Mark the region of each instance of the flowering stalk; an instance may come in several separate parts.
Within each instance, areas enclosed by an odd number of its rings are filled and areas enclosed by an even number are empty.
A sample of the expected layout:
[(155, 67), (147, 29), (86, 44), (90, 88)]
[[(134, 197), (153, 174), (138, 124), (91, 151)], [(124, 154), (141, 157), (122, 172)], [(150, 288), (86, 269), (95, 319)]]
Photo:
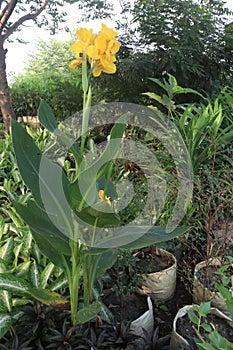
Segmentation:
[[(82, 133), (80, 151), (80, 157), (83, 157), (88, 128), (92, 96), (92, 92), (90, 82), (90, 77), (92, 73), (95, 78), (103, 72), (110, 74), (115, 73), (116, 67), (114, 63), (116, 60), (115, 55), (120, 47), (120, 43), (114, 38), (118, 33), (102, 24), (102, 30), (96, 35), (94, 35), (92, 29), (80, 28), (76, 33), (78, 41), (70, 46), (75, 53), (75, 58), (70, 64), (71, 68), (82, 66), (82, 78), (83, 100)], [(92, 301), (92, 293), (97, 267), (97, 262), (93, 263), (94, 256), (85, 254), (85, 247), (79, 245), (79, 228), (77, 224), (73, 239), (70, 239), (70, 245), (72, 253), (71, 262), (72, 269), (68, 273), (68, 280), (70, 292), (71, 312), (72, 323), (75, 325), (77, 320), (76, 316), (78, 307), (78, 290), (81, 270), (83, 279), (84, 293), (84, 307), (89, 305)], [(100, 201), (106, 201), (109, 205), (110, 199), (105, 194), (106, 188), (99, 193)], [(94, 244), (95, 233), (98, 219), (96, 218), (93, 229), (92, 244)], [(85, 198), (83, 198), (78, 209), (81, 212), (85, 203)], [(108, 181), (110, 176), (108, 171)]]
[(90, 109), (91, 103), (91, 87), (89, 84), (89, 79), (87, 71), (87, 57), (85, 52), (83, 53), (82, 68), (82, 79), (83, 99), (83, 108), (82, 129), (81, 145), (80, 152), (82, 157), (84, 149), (85, 144), (86, 136), (88, 128)]

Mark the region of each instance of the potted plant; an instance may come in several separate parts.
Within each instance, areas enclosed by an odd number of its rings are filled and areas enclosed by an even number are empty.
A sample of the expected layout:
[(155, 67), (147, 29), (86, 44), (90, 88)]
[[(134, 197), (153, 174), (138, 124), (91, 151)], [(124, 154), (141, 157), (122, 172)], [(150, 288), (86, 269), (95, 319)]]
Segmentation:
[(143, 293), (150, 295), (152, 299), (163, 301), (170, 300), (173, 296), (176, 288), (177, 268), (177, 261), (175, 256), (171, 253), (162, 249), (161, 249), (154, 245), (143, 249), (138, 252), (135, 255), (137, 259), (136, 265), (136, 269), (138, 273), (142, 276), (141, 285), (141, 289)]
[(144, 338), (146, 333), (150, 340), (154, 329), (154, 318), (152, 301), (150, 297), (145, 295), (138, 294), (138, 284), (141, 279), (142, 278), (135, 273), (136, 258), (129, 249), (119, 249), (116, 262), (114, 264), (107, 272), (107, 276), (105, 278), (105, 287), (103, 291), (103, 300), (110, 310), (118, 322), (123, 321), (130, 322), (130, 328), (133, 333)]
[(204, 349), (215, 350), (228, 350), (233, 349), (233, 328), (232, 319), (217, 309), (210, 307), (210, 301), (199, 305), (186, 305), (178, 311), (174, 319), (170, 345), (170, 350), (192, 349), (193, 350)]
[(233, 269), (232, 264), (232, 257), (228, 256), (224, 258), (219, 257), (211, 258), (201, 262), (197, 264), (194, 271), (193, 294), (193, 302), (199, 304), (204, 301), (211, 301), (212, 305), (225, 313), (229, 314), (225, 299), (219, 291), (217, 287), (218, 284), (222, 284), (230, 290), (231, 290), (232, 286)]

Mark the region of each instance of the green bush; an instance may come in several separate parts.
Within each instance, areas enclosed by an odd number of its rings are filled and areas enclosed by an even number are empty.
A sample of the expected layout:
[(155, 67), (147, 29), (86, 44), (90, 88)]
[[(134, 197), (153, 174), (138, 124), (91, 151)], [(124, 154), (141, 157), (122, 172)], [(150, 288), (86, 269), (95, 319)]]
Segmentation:
[(82, 108), (82, 104), (81, 89), (77, 89), (81, 82), (78, 75), (71, 74), (64, 76), (58, 72), (53, 73), (48, 71), (49, 72), (44, 72), (40, 75), (32, 74), (18, 75), (11, 85), (10, 90), (13, 108), (17, 117), (28, 116), (37, 116), (37, 111), (41, 98), (47, 101), (51, 106), (59, 120), (62, 120), (68, 117)]

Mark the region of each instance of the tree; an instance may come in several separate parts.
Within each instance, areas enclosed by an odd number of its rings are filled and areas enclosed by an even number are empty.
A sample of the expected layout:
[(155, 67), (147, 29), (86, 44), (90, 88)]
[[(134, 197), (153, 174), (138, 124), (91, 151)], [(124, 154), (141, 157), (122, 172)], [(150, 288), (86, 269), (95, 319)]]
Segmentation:
[(156, 66), (155, 73), (159, 78), (164, 71), (175, 75), (181, 85), (192, 87), (199, 90), (205, 90), (210, 93), (215, 89), (217, 84), (226, 83), (227, 74), (231, 71), (231, 82), (232, 80), (232, 65), (233, 61), (232, 48), (226, 40), (226, 33), (224, 29), (227, 22), (227, 15), (232, 14), (224, 5), (224, 1), (214, 0), (205, 1), (183, 0), (137, 0), (133, 9), (134, 21), (136, 25), (137, 38), (140, 46), (145, 48), (150, 51)]
[[(64, 13), (59, 14), (58, 7), (63, 5), (63, 1), (39, 0), (35, 0), (31, 1), (27, 0), (24, 1), (20, 0), (8, 0), (10, 1), (0, 0), (0, 106), (6, 131), (9, 132), (11, 118), (15, 118), (15, 116), (11, 103), (7, 78), (6, 71), (6, 58), (7, 50), (5, 47), (5, 43), (14, 32), (19, 31), (23, 23), (29, 20), (33, 20), (38, 26), (47, 25), (50, 29), (55, 30)], [(45, 13), (46, 14), (40, 17), (41, 13)], [(49, 16), (52, 21), (49, 23)]]
[(69, 49), (74, 40), (60, 41), (52, 38), (47, 42), (41, 39), (36, 42), (36, 46), (35, 50), (30, 52), (28, 56), (28, 60), (26, 63), (25, 72), (28, 74), (34, 74), (40, 76), (43, 72), (48, 71), (56, 73), (61, 73), (64, 75), (70, 72), (69, 64), (74, 57), (73, 52)]

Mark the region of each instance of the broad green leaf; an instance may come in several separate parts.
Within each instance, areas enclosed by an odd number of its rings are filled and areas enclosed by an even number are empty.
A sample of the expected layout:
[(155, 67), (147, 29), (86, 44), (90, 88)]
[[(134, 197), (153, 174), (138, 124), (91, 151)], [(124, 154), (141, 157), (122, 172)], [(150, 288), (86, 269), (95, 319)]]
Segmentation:
[(214, 329), (208, 324), (202, 323), (201, 325), (203, 329), (207, 332), (210, 332)]
[[(39, 264), (41, 264), (41, 261), (45, 259), (44, 255), (43, 257), (42, 254), (37, 244), (35, 244), (37, 243), (33, 244), (32, 249), (32, 255)], [(32, 235), (30, 231), (31, 237)]]
[(39, 171), (41, 159), (41, 150), (37, 146), (32, 138), (21, 124), (13, 120), (12, 121), (12, 137), (13, 145), (19, 169), (23, 179), (28, 188), (30, 189), (34, 197), (41, 206), (42, 204), (39, 183)]
[(68, 186), (69, 182), (64, 172), (61, 167), (54, 163), (42, 154), (32, 138), (20, 124), (16, 122), (12, 122), (12, 133), (14, 149), (19, 169), (25, 183), (32, 192), (37, 203), (41, 208), (45, 207), (45, 210), (49, 211), (58, 226), (60, 225), (65, 231), (67, 235), (72, 234), (72, 224), (70, 207), (67, 201), (68, 195)]
[(12, 300), (12, 304), (13, 308), (21, 307), (26, 305), (29, 304), (33, 304), (33, 300), (30, 294), (28, 294), (27, 299), (25, 296), (24, 298), (20, 297), (14, 297)]
[(50, 305), (67, 304), (67, 299), (59, 294), (53, 291), (45, 289), (39, 288), (29, 288), (28, 291), (31, 295), (33, 297), (41, 302), (46, 305)]
[(70, 205), (68, 201), (69, 195), (69, 181), (66, 176), (63, 170), (60, 166), (53, 162), (43, 155), (41, 159), (40, 170), (39, 175), (40, 181), (40, 185), (41, 197), (43, 201), (43, 210), (46, 211), (56, 227), (57, 227), (68, 236), (72, 238), (73, 226), (73, 222), (72, 211)]
[(8, 314), (0, 313), (0, 339), (2, 339), (5, 334), (6, 334), (13, 324), (13, 322), (12, 317)]
[(211, 302), (204, 302), (200, 304), (198, 311), (200, 315), (201, 316), (205, 316), (210, 312), (211, 308)]
[(198, 342), (198, 346), (202, 349), (209, 350), (233, 350), (233, 344), (229, 342), (226, 338), (223, 337), (215, 330), (208, 334), (209, 342), (210, 343), (202, 343)]
[(0, 289), (9, 291), (10, 292), (17, 295), (24, 295), (28, 296), (28, 289), (30, 288), (30, 284), (21, 278), (10, 274), (4, 273), (5, 274), (0, 274)]
[(40, 276), (40, 282), (39, 287), (41, 288), (45, 288), (47, 285), (49, 278), (50, 278), (55, 267), (55, 265), (51, 262), (49, 262), (42, 272)]
[(18, 263), (18, 258), (21, 250), (23, 246), (23, 242), (22, 242), (15, 247), (14, 248), (13, 250), (15, 257), (13, 264), (14, 267), (16, 267)]
[(11, 296), (9, 292), (5, 290), (0, 290), (0, 313), (5, 312), (11, 312), (12, 303)]
[(30, 282), (32, 286), (38, 288), (39, 286), (39, 278), (40, 278), (39, 274), (39, 270), (36, 262), (34, 260), (31, 264), (29, 272), (29, 276)]
[(195, 324), (196, 325), (198, 325), (199, 321), (199, 319), (196, 314), (192, 311), (190, 311), (189, 313), (188, 311), (188, 316), (191, 322)]
[(91, 320), (97, 316), (100, 313), (101, 309), (101, 304), (97, 301), (85, 307), (78, 311), (77, 316), (77, 322), (84, 323), (85, 323)]
[(2, 215), (0, 215), (0, 239), (2, 239), (2, 237), (5, 233), (5, 228), (6, 224), (4, 219)]
[(8, 209), (3, 208), (4, 213), (6, 213), (11, 219), (17, 228), (21, 228), (23, 226), (23, 222), (19, 215), (18, 214), (15, 210), (15, 208), (11, 207), (12, 208)]
[(101, 254), (94, 257), (93, 262), (93, 266), (95, 266), (95, 279), (97, 279), (103, 276), (106, 270), (112, 267), (115, 262), (117, 258), (117, 250), (110, 250), (105, 252), (104, 252)]
[[(97, 247), (103, 247), (108, 248), (116, 247), (128, 249), (138, 249), (157, 243), (161, 242), (165, 242), (185, 233), (188, 229), (188, 227), (181, 226), (176, 228), (170, 233), (166, 233), (166, 227), (162, 227), (156, 226), (149, 228), (149, 230), (147, 226), (127, 226), (126, 230), (124, 228), (113, 236), (102, 240), (98, 243)], [(145, 234), (142, 232), (146, 232)]]
[[(70, 184), (69, 186), (69, 190), (70, 196), (69, 194), (71, 208), (74, 209), (79, 208), (80, 204), (83, 203), (82, 205), (84, 209), (87, 205), (88, 206), (84, 200), (83, 202), (83, 196), (78, 185), (78, 181), (76, 179), (76, 181)], [(93, 203), (96, 197), (96, 192), (94, 192), (91, 199), (91, 203)], [(89, 195), (89, 201), (90, 199), (90, 193)]]
[(101, 309), (100, 314), (101, 320), (102, 320), (110, 324), (114, 321), (114, 317), (110, 310), (109, 309), (105, 304), (101, 303)]
[(67, 276), (64, 275), (66, 274), (63, 274), (61, 275), (52, 282), (48, 287), (50, 290), (54, 291), (62, 289), (67, 287), (68, 285)]
[(9, 237), (7, 241), (0, 249), (0, 258), (4, 260), (6, 264), (10, 262), (13, 255), (14, 241), (13, 236)]
[(232, 296), (232, 292), (228, 289), (222, 285), (218, 284), (216, 284), (216, 287), (223, 297), (223, 298), (228, 299), (229, 297), (230, 294), (230, 298)]
[(47, 129), (52, 132), (54, 132), (57, 128), (57, 123), (55, 117), (51, 108), (43, 99), (41, 99), (38, 111), (38, 117), (41, 124)]
[(80, 210), (88, 204), (93, 204), (97, 196), (97, 191), (96, 187), (98, 180), (102, 177), (106, 175), (108, 169), (111, 162), (116, 158), (119, 151), (122, 139), (126, 126), (125, 124), (127, 116), (123, 114), (123, 116), (119, 118), (113, 127), (110, 134), (110, 139), (107, 143), (105, 148), (101, 155), (94, 161), (91, 156), (88, 164), (81, 163), (82, 167), (80, 167), (79, 177), (74, 183), (70, 185), (70, 200), (72, 204), (72, 208)]
[(0, 259), (0, 273), (4, 273), (7, 272), (7, 266), (5, 261), (1, 258)]
[(31, 260), (27, 261), (21, 263), (16, 266), (17, 267), (13, 269), (14, 274), (18, 277), (27, 278), (28, 276), (29, 269), (31, 264)]
[(165, 106), (167, 105), (164, 105), (164, 102), (161, 97), (161, 96), (158, 95), (154, 93), (150, 92), (147, 92), (142, 94), (145, 95), (154, 100), (155, 100), (161, 104)]
[(95, 204), (91, 207), (87, 207), (80, 211), (75, 211), (76, 215), (87, 224), (98, 227), (114, 227), (119, 226), (120, 222), (119, 218), (118, 217), (115, 213), (113, 213), (110, 207), (107, 203), (107, 202), (103, 201)]
[(43, 239), (51, 246), (57, 251), (58, 255), (60, 255), (60, 253), (68, 255), (70, 254), (70, 249), (68, 241), (68, 237), (59, 231), (57, 227), (52, 223), (46, 212), (41, 209), (37, 205), (34, 201), (30, 200), (27, 205), (23, 205), (19, 203), (15, 202), (14, 205), (24, 220), (29, 226), (31, 230), (31, 232), (35, 239), (34, 231)]
[(192, 93), (197, 95), (203, 98), (204, 99), (205, 99), (204, 96), (197, 91), (193, 89), (189, 88), (184, 88), (177, 85), (178, 86), (174, 86), (173, 89), (173, 93), (174, 95), (179, 94), (183, 94)]
[(50, 240), (45, 236), (31, 229), (32, 234), (40, 251), (55, 265), (63, 269), (64, 268), (63, 261), (63, 256), (62, 252), (61, 252), (52, 245)]
[(23, 248), (21, 252), (24, 256), (31, 257), (31, 251), (34, 247), (34, 244), (32, 235), (29, 229), (29, 227), (26, 227), (26, 229), (24, 233), (23, 240)]

